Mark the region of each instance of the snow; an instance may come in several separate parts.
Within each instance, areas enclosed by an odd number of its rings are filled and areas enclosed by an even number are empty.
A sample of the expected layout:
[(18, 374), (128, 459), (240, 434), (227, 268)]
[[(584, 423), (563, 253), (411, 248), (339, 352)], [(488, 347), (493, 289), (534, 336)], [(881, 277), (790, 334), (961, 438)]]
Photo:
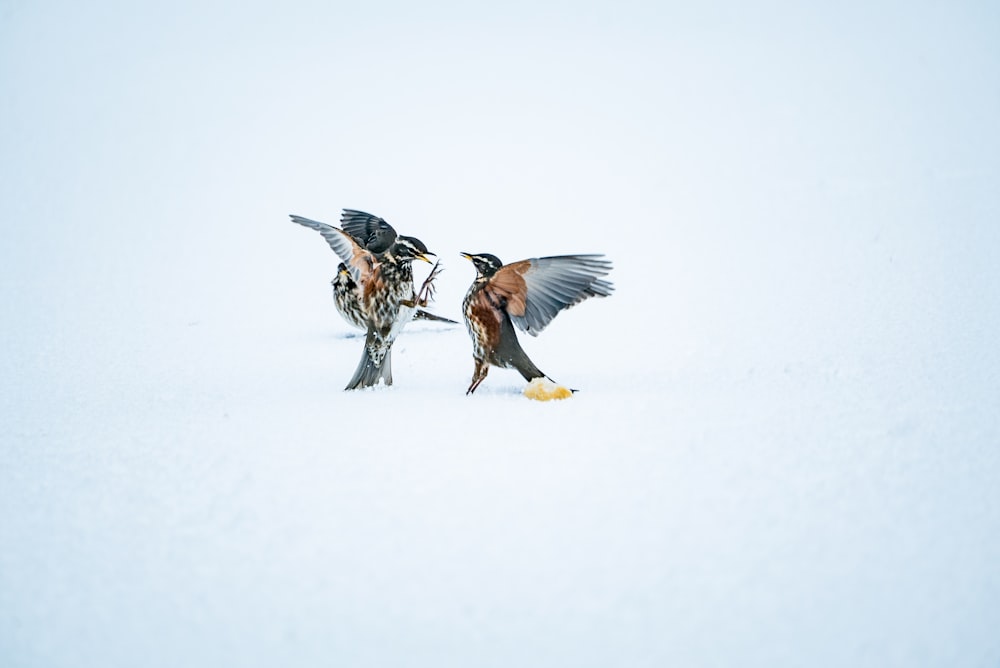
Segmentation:
[[(0, 300), (0, 663), (4, 666), (342, 665), (346, 666), (995, 665), (1000, 661), (1000, 422), (997, 418), (1000, 249), (1000, 59), (997, 8), (987, 3), (850, 3), (828, 8), (657, 3), (459, 5), (171, 3), (158, 7), (52, 1), (0, 7)], [(582, 303), (521, 344), (545, 373), (578, 392), (566, 402), (531, 402), (516, 371), (494, 369), (472, 398), (464, 395), (472, 373), (471, 343), (463, 327), (414, 322), (395, 344), (393, 388), (344, 394), (363, 341), (336, 315), (328, 288), (337, 260), (319, 235), (288, 222), (289, 212), (335, 223), (342, 206), (369, 210), (425, 242), (444, 264), (434, 311), (455, 318), (474, 271), (459, 252), (492, 252), (507, 262), (550, 254), (605, 252), (614, 263), (615, 295)]]

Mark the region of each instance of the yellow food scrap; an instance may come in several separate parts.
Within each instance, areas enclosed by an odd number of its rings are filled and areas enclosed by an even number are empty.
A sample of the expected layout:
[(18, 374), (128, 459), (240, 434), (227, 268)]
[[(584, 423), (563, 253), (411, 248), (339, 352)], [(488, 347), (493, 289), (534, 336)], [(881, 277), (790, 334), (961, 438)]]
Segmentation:
[(573, 392), (565, 387), (552, 382), (543, 378), (536, 378), (529, 382), (524, 391), (524, 395), (529, 398), (540, 401), (559, 400), (571, 397)]

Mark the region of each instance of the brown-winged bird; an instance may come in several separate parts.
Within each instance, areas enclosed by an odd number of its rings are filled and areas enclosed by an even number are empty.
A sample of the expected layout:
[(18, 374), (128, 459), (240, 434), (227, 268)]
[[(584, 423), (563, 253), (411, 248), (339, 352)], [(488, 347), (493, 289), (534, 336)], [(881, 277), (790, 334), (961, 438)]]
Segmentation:
[(463, 257), (473, 262), (478, 274), (462, 303), (466, 325), (473, 342), (474, 372), (467, 394), (472, 394), (487, 376), (489, 365), (515, 369), (528, 381), (547, 376), (530, 360), (521, 347), (513, 326), (536, 337), (558, 313), (590, 297), (611, 295), (613, 284), (603, 279), (612, 269), (612, 264), (601, 255), (571, 255), (533, 258), (505, 265), (495, 255), (462, 253)]
[(292, 215), (292, 221), (319, 231), (342, 261), (333, 283), (335, 300), (338, 310), (349, 323), (360, 326), (366, 330), (365, 345), (357, 369), (345, 389), (355, 389), (374, 386), (381, 380), (387, 385), (392, 385), (391, 358), (392, 344), (405, 325), (412, 319), (419, 306), (426, 306), (433, 289), (433, 281), (438, 274), (437, 265), (424, 282), (419, 296), (413, 291), (412, 262), (415, 258), (431, 263), (427, 256), (431, 254), (419, 239), (394, 234), (389, 246), (378, 252), (371, 251), (349, 233), (324, 223)]
[[(358, 210), (344, 209), (341, 218), (342, 229), (294, 214), (289, 217), (293, 222), (318, 231), (336, 252), (335, 244), (340, 244), (343, 232), (347, 232), (357, 244), (358, 252), (339, 264), (337, 274), (331, 281), (334, 302), (338, 312), (353, 327), (365, 331), (367, 327), (359, 301), (357, 285), (354, 275), (367, 269), (371, 257), (377, 258), (390, 248), (398, 236), (394, 228), (381, 218)], [(423, 308), (418, 308), (412, 317), (416, 320), (425, 320), (453, 324), (458, 324), (453, 320), (434, 314)], [(369, 254), (359, 252), (365, 249)]]

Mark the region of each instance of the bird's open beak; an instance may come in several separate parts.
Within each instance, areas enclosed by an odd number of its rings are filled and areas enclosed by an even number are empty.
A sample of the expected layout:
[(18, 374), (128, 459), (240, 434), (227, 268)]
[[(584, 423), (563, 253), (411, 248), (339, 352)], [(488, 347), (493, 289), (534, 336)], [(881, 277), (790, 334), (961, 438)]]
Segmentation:
[(432, 264), (434, 263), (431, 259), (426, 256), (431, 255), (435, 255), (435, 254), (428, 251), (426, 254), (418, 254), (416, 257), (421, 260), (428, 263)]
[(463, 252), (459, 254), (462, 256), (462, 257), (471, 261), (473, 256), (472, 255), (468, 253)]

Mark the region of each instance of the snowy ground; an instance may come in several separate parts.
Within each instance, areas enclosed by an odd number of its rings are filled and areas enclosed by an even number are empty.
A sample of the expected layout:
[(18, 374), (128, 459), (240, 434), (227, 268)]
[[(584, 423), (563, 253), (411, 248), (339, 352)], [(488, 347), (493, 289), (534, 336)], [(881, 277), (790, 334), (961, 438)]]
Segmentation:
[[(0, 8), (0, 300), (0, 666), (336, 665), (341, 666), (994, 666), (1000, 664), (1000, 352), (1000, 224), (1000, 13), (987, 2), (816, 9), (620, 2), (557, 8), (527, 3), (504, 8), (290, 5), (273, 8), (198, 2), (142, 9), (110, 3), (11, 3)], [(569, 310), (524, 347), (543, 370), (580, 393), (548, 405), (525, 400), (517, 373), (495, 369), (474, 397), (463, 396), (473, 367), (465, 328), (416, 323), (396, 343), (393, 388), (343, 393), (362, 345), (336, 314), (328, 290), (336, 259), (318, 234), (288, 222), (289, 212), (335, 222), (341, 206), (368, 209), (424, 240), (445, 262), (436, 311), (455, 318), (474, 271), (458, 252), (493, 252), (508, 262), (546, 253), (605, 252), (615, 263), (616, 295)]]

